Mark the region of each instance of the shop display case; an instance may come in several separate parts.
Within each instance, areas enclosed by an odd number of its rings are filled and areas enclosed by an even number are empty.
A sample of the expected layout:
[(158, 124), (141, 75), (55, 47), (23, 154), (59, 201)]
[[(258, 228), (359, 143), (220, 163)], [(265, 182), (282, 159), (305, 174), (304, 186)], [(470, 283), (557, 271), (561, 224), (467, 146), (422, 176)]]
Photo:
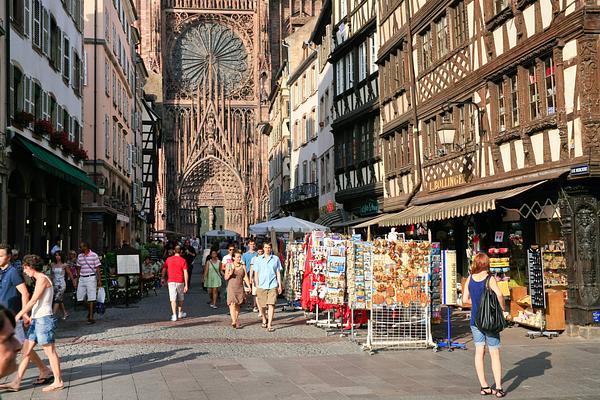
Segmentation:
[(567, 280), (567, 269), (566, 258), (564, 252), (564, 242), (560, 240), (555, 240), (546, 245), (543, 250), (543, 255), (544, 277), (546, 287), (559, 290), (566, 289), (568, 283)]

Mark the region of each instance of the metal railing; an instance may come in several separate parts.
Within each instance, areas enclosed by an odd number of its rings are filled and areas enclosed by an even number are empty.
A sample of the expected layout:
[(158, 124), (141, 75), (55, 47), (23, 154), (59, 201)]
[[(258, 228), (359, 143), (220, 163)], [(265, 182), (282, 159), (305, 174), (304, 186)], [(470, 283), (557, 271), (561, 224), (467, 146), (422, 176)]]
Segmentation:
[(318, 197), (318, 183), (305, 183), (287, 191), (282, 194), (281, 201), (281, 205), (287, 205), (298, 201), (312, 199), (310, 198)]

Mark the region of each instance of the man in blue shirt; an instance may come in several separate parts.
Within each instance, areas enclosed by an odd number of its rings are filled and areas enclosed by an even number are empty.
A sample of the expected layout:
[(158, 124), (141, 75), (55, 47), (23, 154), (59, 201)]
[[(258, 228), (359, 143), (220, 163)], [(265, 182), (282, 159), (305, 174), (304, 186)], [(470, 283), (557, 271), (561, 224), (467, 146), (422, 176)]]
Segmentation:
[[(4, 246), (0, 246), (0, 304), (6, 307), (15, 314), (21, 311), (22, 305), (26, 305), (29, 300), (29, 293), (23, 279), (22, 273), (13, 263), (9, 263), (10, 258), (8, 248)], [(51, 372), (42, 362), (36, 352), (33, 349), (30, 353), (30, 360), (39, 368), (39, 376), (36, 383), (41, 384), (49, 383), (52, 378)], [(15, 331), (15, 336), (22, 344), (25, 339), (25, 335), (23, 323), (29, 324), (30, 320), (26, 313), (22, 319), (16, 322)], [(8, 389), (14, 391), (19, 391), (21, 381), (17, 376), (11, 383), (4, 385), (0, 385), (0, 389)]]
[[(267, 242), (263, 244), (264, 255), (256, 258), (253, 266), (255, 282), (258, 282), (257, 295), (257, 303), (259, 307), (262, 320), (262, 326), (270, 332), (273, 332), (272, 323), (277, 296), (282, 293), (281, 269), (282, 269), (279, 258), (271, 253), (272, 249), (271, 244)], [(268, 310), (268, 314), (265, 318), (265, 306)]]
[[(242, 262), (245, 266), (248, 276), (251, 277), (250, 274), (252, 259), (257, 256), (256, 248), (256, 244), (254, 239), (250, 239), (248, 243), (248, 250), (243, 254), (242, 258)], [(256, 302), (254, 298), (254, 303), (253, 305), (255, 309), (254, 311), (257, 311), (256, 306)], [(252, 305), (248, 304), (251, 309)], [(252, 279), (250, 279), (250, 280), (252, 284)]]

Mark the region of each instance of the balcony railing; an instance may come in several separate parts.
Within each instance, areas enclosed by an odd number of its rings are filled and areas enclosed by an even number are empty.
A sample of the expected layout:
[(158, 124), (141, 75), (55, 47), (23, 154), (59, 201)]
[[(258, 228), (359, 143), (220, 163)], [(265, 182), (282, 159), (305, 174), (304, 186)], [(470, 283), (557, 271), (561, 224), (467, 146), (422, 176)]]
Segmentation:
[(310, 199), (318, 196), (318, 183), (305, 183), (298, 186), (283, 193), (281, 199), (281, 204), (286, 205), (300, 201)]

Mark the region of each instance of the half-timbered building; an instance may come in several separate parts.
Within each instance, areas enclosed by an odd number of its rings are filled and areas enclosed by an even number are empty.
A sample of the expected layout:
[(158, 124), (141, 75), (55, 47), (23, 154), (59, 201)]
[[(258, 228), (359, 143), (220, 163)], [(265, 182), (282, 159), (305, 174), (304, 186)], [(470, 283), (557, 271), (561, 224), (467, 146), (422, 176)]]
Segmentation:
[(579, 324), (591, 323), (592, 311), (600, 308), (600, 240), (599, 202), (597, 180), (600, 145), (597, 139), (600, 113), (600, 87), (598, 69), (598, 6), (589, 2), (549, 0), (532, 1), (482, 0), (383, 0), (378, 3), (378, 14), (381, 131), (385, 168), (385, 212), (400, 211), (371, 222), (384, 226), (410, 226), (427, 225), (433, 240), (442, 242), (443, 247), (456, 249), (465, 274), (471, 251), (505, 246), (511, 248), (515, 257), (531, 246), (564, 241), (568, 268), (567, 320)]
[(376, 63), (378, 44), (376, 33), (376, 4), (374, 0), (360, 1), (334, 0), (332, 4), (333, 46), (329, 61), (333, 64), (333, 117), (332, 130), (334, 138), (336, 201), (342, 204), (345, 210), (358, 218), (380, 213), (380, 204), (383, 199), (382, 164), (379, 148), (379, 136), (378, 67)]

